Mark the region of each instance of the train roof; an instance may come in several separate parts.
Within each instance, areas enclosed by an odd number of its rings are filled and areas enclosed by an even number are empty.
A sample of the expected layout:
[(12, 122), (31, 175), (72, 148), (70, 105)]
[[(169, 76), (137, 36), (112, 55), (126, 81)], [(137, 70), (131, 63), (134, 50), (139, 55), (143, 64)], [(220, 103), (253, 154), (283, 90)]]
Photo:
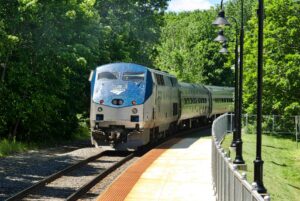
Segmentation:
[(205, 86), (208, 90), (216, 92), (219, 91), (232, 91), (235, 89), (232, 87), (227, 87), (215, 86), (211, 86), (205, 85)]
[(185, 88), (196, 89), (200, 89), (198, 88), (205, 89), (206, 89), (204, 85), (200, 84), (188, 83), (183, 82), (179, 82), (179, 85)]
[(156, 73), (171, 77), (176, 77), (166, 72), (154, 69), (152, 69), (148, 67), (137, 64), (131, 63), (119, 62), (121, 63), (113, 63), (107, 64), (100, 66), (96, 67), (96, 70), (101, 69), (113, 70), (117, 70), (121, 68), (123, 69), (123, 71), (129, 70), (132, 71), (143, 71), (150, 70), (148, 71)]

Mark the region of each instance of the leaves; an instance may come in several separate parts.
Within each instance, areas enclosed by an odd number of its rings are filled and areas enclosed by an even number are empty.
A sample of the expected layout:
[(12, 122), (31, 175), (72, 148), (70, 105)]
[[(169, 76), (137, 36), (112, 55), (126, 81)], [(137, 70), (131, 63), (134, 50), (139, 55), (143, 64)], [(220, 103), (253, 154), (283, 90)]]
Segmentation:
[(216, 15), (216, 11), (212, 10), (208, 11), (198, 11), (187, 13), (170, 13), (165, 16), (165, 24), (162, 28), (161, 44), (157, 47), (158, 55), (156, 59), (156, 64), (160, 69), (168, 71), (177, 76), (180, 80), (188, 82), (197, 83), (219, 85), (231, 85), (233, 78), (233, 74), (228, 66), (224, 68), (224, 64), (227, 58), (219, 53), (220, 45), (212, 41), (216, 35), (216, 30), (211, 24)]
[[(300, 5), (292, 0), (285, 1), (281, 0), (276, 1), (268, 0), (265, 4), (266, 15), (264, 33), (265, 38), (264, 43), (264, 76), (263, 99), (263, 114), (300, 115), (299, 104), (300, 95), (299, 93), (300, 81), (299, 83), (300, 71), (299, 67), (300, 59), (299, 54), (300, 50), (299, 35), (300, 28), (299, 13)], [(245, 41), (245, 50), (247, 53), (245, 57), (245, 103), (248, 112), (252, 113), (256, 110), (252, 103), (255, 102), (256, 88), (257, 48), (257, 18), (254, 14), (247, 25), (247, 30)]]
[[(0, 138), (5, 137), (17, 138), (19, 140), (40, 140), (70, 137), (78, 125), (77, 114), (82, 113), (87, 113), (89, 109), (89, 84), (87, 79), (90, 70), (103, 63), (119, 61), (133, 61), (151, 65), (152, 44), (159, 39), (159, 28), (163, 11), (166, 6), (166, 1), (159, 0), (153, 1), (111, 0), (109, 1), (97, 0), (44, 1), (30, 0), (0, 0), (0, 63), (4, 63), (6, 67), (5, 76), (5, 82), (0, 83)], [(0, 73), (4, 72), (1, 66)]]

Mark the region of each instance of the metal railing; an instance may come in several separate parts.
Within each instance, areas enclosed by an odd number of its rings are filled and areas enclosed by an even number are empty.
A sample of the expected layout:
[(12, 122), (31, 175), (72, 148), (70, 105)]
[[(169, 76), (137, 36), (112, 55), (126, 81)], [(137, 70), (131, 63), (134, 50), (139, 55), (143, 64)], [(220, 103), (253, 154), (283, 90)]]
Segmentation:
[[(263, 133), (285, 134), (289, 134), (292, 135), (296, 133), (297, 131), (297, 127), (299, 127), (299, 120), (300, 116), (294, 116), (274, 115), (263, 115), (263, 121), (262, 123)], [(251, 133), (255, 131), (256, 119), (256, 115), (250, 114), (243, 114), (243, 124), (245, 127), (247, 133)]]
[(212, 134), (213, 138), (212, 143), (212, 172), (214, 189), (216, 196), (217, 201), (271, 201), (269, 196), (262, 197), (256, 190), (255, 184), (251, 185), (247, 182), (246, 177), (246, 173), (239, 174), (238, 170), (238, 166), (232, 163), (231, 159), (227, 157), (227, 154), (221, 146), (221, 142), (226, 134), (232, 132), (233, 124), (233, 115), (229, 114), (224, 114), (216, 119), (213, 123), (212, 130)]
[[(274, 115), (263, 115), (262, 130), (263, 133), (268, 134), (272, 134), (276, 135), (277, 134), (281, 136), (287, 136), (294, 137), (297, 147), (298, 148), (299, 137), (300, 129), (300, 116), (294, 116)], [(257, 132), (256, 131), (256, 115), (247, 114), (243, 114), (243, 128), (245, 132), (245, 133), (249, 134)]]

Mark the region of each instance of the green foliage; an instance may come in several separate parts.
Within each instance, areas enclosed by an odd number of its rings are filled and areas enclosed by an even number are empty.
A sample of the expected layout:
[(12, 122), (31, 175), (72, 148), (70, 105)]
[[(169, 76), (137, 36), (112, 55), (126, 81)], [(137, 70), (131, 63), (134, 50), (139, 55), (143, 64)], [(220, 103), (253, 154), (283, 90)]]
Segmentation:
[(100, 0), (41, 1), (35, 0), (0, 0), (0, 62), (6, 65), (5, 71), (1, 66), (0, 72), (4, 77), (4, 82), (0, 82), (0, 139), (6, 138), (27, 141), (50, 141), (69, 138), (79, 129), (77, 114), (87, 114), (89, 106), (89, 84), (87, 80), (90, 69), (104, 63), (119, 61), (132, 61), (144, 64), (151, 64), (152, 45), (159, 39), (159, 29), (163, 12), (166, 7), (166, 0), (147, 1), (119, 0), (104, 1)]
[(229, 66), (224, 67), (224, 63), (226, 62), (226, 56), (219, 54), (220, 44), (212, 41), (216, 36), (216, 29), (211, 24), (216, 15), (216, 11), (212, 10), (207, 11), (201, 11), (178, 13), (180, 14), (170, 13), (165, 16), (165, 24), (162, 28), (161, 44), (157, 47), (158, 55), (156, 59), (156, 66), (163, 70), (170, 72), (178, 77), (180, 80), (188, 82), (208, 84), (219, 85), (229, 85), (232, 83), (233, 75)]
[(115, 62), (118, 61), (134, 62), (148, 66), (152, 66), (152, 62), (151, 57), (153, 53), (153, 45), (159, 40), (160, 26), (162, 23), (163, 12), (167, 6), (167, 0), (151, 0), (144, 1), (122, 0), (98, 0), (96, 7), (100, 14), (101, 18), (100, 22), (104, 30), (105, 39), (100, 47), (105, 49), (105, 51), (101, 58), (101, 63)]
[(28, 146), (22, 143), (17, 142), (13, 141), (10, 141), (6, 139), (0, 141), (0, 157), (3, 157), (9, 155), (13, 153), (24, 152), (22, 151), (28, 150)]
[[(265, 114), (274, 114), (295, 115), (300, 114), (300, 104), (299, 106), (300, 95), (299, 91), (300, 83), (299, 79), (300, 75), (300, 70), (299, 66), (300, 62), (300, 41), (299, 37), (300, 31), (300, 12), (299, 14), (300, 5), (292, 0), (279, 0), (277, 1), (269, 0), (265, 2), (266, 8), (266, 15), (264, 32), (265, 36), (264, 45), (264, 91), (263, 108)], [(257, 59), (257, 19), (254, 15), (247, 25), (246, 43), (245, 46), (246, 51), (245, 64), (245, 101), (247, 109), (247, 112), (252, 113), (256, 110), (255, 106)]]

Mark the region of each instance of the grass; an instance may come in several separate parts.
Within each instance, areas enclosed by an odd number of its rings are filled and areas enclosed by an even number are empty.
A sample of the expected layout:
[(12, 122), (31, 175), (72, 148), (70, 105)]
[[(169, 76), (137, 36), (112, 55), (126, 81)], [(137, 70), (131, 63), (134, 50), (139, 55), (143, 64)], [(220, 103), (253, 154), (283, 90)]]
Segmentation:
[(72, 141), (81, 141), (85, 140), (90, 139), (90, 131), (88, 127), (82, 123), (82, 124), (80, 123), (79, 127), (72, 137), (71, 140)]
[(34, 148), (27, 144), (14, 141), (10, 141), (6, 139), (4, 139), (0, 141), (0, 157), (4, 157), (12, 154), (26, 151), (31, 148)]
[[(283, 138), (272, 136), (262, 135), (262, 158), (264, 162), (264, 167), (263, 171), (264, 176), (263, 179), (264, 185), (267, 189), (270, 194), (273, 201), (281, 201), (285, 200), (290, 201), (299, 201), (300, 187), (300, 148), (297, 150), (296, 142), (290, 139)], [(243, 134), (243, 157), (247, 165), (247, 179), (250, 184), (253, 182), (253, 171), (254, 167), (253, 162), (255, 158), (256, 152), (256, 135), (252, 134)], [(232, 135), (228, 135), (224, 140), (222, 146), (228, 150), (227, 147), (229, 147), (232, 139)], [(235, 155), (233, 155), (230, 157), (234, 159)]]

